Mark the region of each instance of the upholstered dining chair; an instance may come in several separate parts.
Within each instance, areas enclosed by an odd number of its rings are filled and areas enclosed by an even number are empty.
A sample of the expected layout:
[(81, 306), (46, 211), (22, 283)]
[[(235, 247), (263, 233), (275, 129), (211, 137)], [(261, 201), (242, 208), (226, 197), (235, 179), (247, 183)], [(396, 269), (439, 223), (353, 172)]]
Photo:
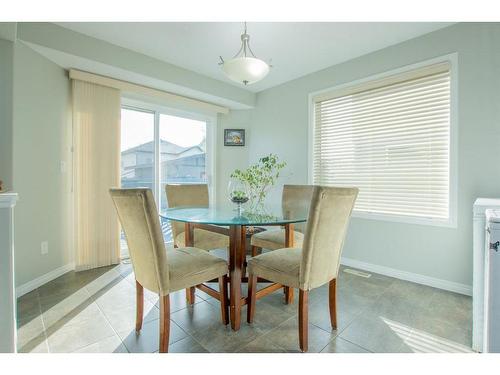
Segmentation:
[(338, 274), (342, 249), (351, 214), (358, 192), (358, 188), (345, 188), (314, 186), (308, 220), (302, 248), (285, 248), (261, 254), (248, 260), (249, 280), (247, 318), (248, 324), (253, 321), (257, 293), (256, 288), (258, 276), (276, 283), (290, 287), (299, 289), (299, 305), (298, 309), (299, 327), (299, 343), (301, 351), (306, 352), (308, 348), (308, 292), (329, 282), (329, 304), (331, 325), (334, 330), (337, 326), (336, 299), (336, 281)]
[(159, 294), (160, 316), (160, 327), (159, 352), (168, 352), (170, 325), (170, 293), (201, 284), (210, 280), (218, 278), (220, 291), (217, 296), (221, 304), (221, 314), (223, 323), (228, 324), (227, 282), (226, 277), (228, 270), (226, 261), (217, 257), (210, 255), (207, 251), (193, 247), (166, 250), (156, 205), (151, 190), (143, 188), (135, 189), (110, 189), (110, 194), (117, 210), (118, 216), (125, 234), (136, 281), (136, 332), (141, 332), (143, 316), (144, 287)]
[[(284, 185), (282, 193), (282, 209), (284, 215), (297, 213), (307, 212), (311, 201), (313, 185)], [(270, 250), (277, 250), (285, 247), (285, 228), (278, 228), (276, 229), (270, 229), (255, 234), (250, 238), (251, 252), (251, 256), (253, 257), (259, 254), (263, 248)], [(293, 239), (294, 247), (301, 248), (302, 246), (306, 224), (303, 223), (294, 224)], [(293, 303), (293, 290), (284, 286), (285, 297), (286, 303)]]
[[(209, 207), (209, 198), (208, 185), (204, 184), (166, 184), (165, 188), (168, 206), (170, 208), (183, 206), (200, 207)], [(229, 236), (217, 233), (198, 228), (194, 228), (194, 246), (201, 249), (210, 250), (229, 247)], [(185, 246), (185, 234), (184, 223), (176, 222), (171, 222), (174, 241), (175, 246), (181, 247)]]
[[(307, 212), (311, 201), (313, 186), (311, 185), (284, 185), (282, 195), (282, 202), (283, 214), (298, 212)], [(281, 228), (263, 231), (255, 234), (251, 237), (251, 253), (253, 257), (258, 254), (259, 250), (263, 248), (271, 250), (281, 249), (285, 247), (285, 230)], [(306, 227), (306, 223), (299, 223), (294, 225), (294, 247), (302, 247), (303, 240)]]
[[(207, 184), (166, 184), (165, 187), (168, 207), (171, 208), (184, 206), (199, 207), (209, 207), (209, 192)], [(229, 247), (229, 237), (226, 235), (209, 231), (199, 228), (195, 228), (193, 232), (193, 246), (207, 251), (217, 249)], [(172, 221), (171, 223), (174, 242), (174, 247), (185, 247), (185, 223)], [(188, 288), (186, 291), (186, 300), (191, 306), (195, 301), (195, 288)]]

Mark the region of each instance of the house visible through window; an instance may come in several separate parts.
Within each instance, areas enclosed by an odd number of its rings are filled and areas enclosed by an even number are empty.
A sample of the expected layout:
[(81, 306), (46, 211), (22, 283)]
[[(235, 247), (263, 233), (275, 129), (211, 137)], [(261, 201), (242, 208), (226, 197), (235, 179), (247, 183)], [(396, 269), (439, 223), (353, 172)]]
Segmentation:
[(159, 132), (161, 153), (160, 156), (160, 200), (162, 209), (167, 207), (165, 191), (165, 184), (170, 183), (188, 184), (190, 183), (203, 184), (207, 183), (206, 162), (206, 122), (162, 114), (160, 115)]
[[(207, 159), (207, 121), (172, 115), (155, 111), (124, 107), (121, 113), (121, 187), (147, 187), (153, 191), (160, 211), (167, 207), (165, 191), (165, 183), (187, 184), (208, 182)], [(172, 241), (169, 222), (162, 224), (166, 242)]]
[(346, 86), (313, 96), (312, 163), (312, 182), (316, 184), (360, 187), (360, 191), (354, 211), (362, 216), (379, 215), (390, 218), (394, 216), (448, 222), (450, 218), (450, 63), (440, 63), (422, 68), (351, 86)]

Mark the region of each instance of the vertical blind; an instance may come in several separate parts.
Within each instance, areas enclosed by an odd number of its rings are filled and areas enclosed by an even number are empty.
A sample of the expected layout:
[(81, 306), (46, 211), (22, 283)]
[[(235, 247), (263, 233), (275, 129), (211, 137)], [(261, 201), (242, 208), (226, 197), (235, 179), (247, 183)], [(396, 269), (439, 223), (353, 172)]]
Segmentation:
[(360, 190), (354, 210), (380, 214), (445, 220), (449, 218), (450, 132), (450, 66), (446, 62), (365, 83), (328, 92), (314, 97), (313, 164), (312, 176), (314, 184), (345, 186), (357, 186)]
[(75, 267), (77, 271), (85, 270), (120, 263), (120, 228), (115, 208), (109, 194), (109, 188), (120, 186), (120, 126), (121, 98), (120, 91), (116, 89), (78, 80), (72, 80), (74, 155), (74, 207)]

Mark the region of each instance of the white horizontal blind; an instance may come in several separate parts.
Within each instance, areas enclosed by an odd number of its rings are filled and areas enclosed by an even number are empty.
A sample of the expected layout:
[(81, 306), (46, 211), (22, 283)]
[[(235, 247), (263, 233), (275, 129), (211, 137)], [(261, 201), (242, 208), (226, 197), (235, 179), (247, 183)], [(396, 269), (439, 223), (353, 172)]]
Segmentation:
[(441, 64), (375, 81), (353, 87), (323, 94), (314, 98), (313, 165), (313, 182), (320, 185), (357, 186), (360, 190), (354, 210), (389, 215), (405, 216), (445, 220), (449, 218), (450, 132), (450, 69), (448, 64)]

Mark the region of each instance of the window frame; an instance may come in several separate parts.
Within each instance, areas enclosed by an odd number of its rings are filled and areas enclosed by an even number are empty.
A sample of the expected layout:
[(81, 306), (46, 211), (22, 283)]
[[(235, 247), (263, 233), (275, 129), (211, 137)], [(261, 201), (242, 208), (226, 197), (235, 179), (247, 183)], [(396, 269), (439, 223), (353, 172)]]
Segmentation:
[(211, 204), (216, 204), (216, 180), (215, 176), (216, 170), (216, 149), (215, 144), (217, 124), (217, 115), (205, 114), (187, 111), (152, 103), (145, 102), (130, 98), (122, 95), (121, 104), (121, 108), (152, 113), (154, 114), (154, 140), (155, 144), (154, 165), (154, 189), (153, 194), (160, 208), (159, 199), (161, 195), (165, 193), (161, 191), (160, 158), (160, 114), (175, 116), (193, 120), (204, 121), (207, 127), (206, 138), (207, 151), (206, 154), (206, 162), (207, 182), (209, 189), (209, 197)]
[(447, 219), (428, 218), (390, 214), (384, 214), (376, 212), (362, 212), (354, 210), (352, 216), (356, 218), (394, 222), (456, 228), (457, 226), (458, 179), (458, 58), (457, 53), (449, 54), (393, 69), (317, 91), (311, 92), (308, 97), (308, 183), (313, 184), (314, 140), (315, 123), (314, 108), (315, 105), (314, 100), (317, 96), (351, 87), (368, 82), (386, 78), (390, 76), (402, 74), (414, 70), (425, 68), (427, 66), (442, 63), (449, 63), (450, 67), (450, 127), (449, 168), (449, 210)]

